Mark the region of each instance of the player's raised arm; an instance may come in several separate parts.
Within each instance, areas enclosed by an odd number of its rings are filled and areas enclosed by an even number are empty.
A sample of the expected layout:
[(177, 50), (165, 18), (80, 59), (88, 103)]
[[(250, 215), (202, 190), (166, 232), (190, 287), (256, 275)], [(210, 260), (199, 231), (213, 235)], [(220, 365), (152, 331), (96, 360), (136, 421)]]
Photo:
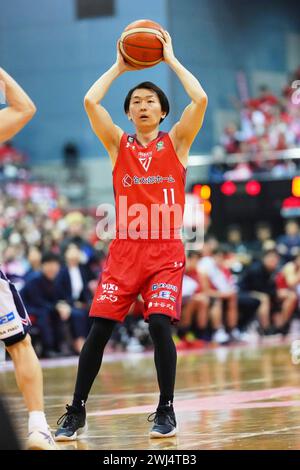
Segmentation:
[(0, 68), (0, 82), (1, 92), (5, 95), (8, 106), (0, 111), (0, 143), (10, 139), (22, 129), (31, 119), (36, 112), (36, 108), (33, 102), (25, 92), (8, 73), (4, 71), (4, 69)]
[(208, 99), (206, 94), (198, 81), (177, 59), (174, 54), (172, 44), (171, 38), (168, 32), (161, 30), (164, 38), (157, 36), (162, 43), (164, 48), (164, 60), (176, 74), (181, 82), (185, 90), (191, 99), (191, 103), (186, 107), (179, 121), (175, 124), (170, 132), (170, 136), (174, 144), (177, 153), (183, 164), (187, 164), (187, 159), (189, 150), (197, 134), (201, 128), (203, 123), (205, 112), (207, 107)]
[(84, 99), (84, 105), (90, 121), (91, 127), (108, 152), (113, 162), (116, 158), (120, 141), (123, 131), (119, 127), (115, 125), (108, 111), (102, 106), (101, 101), (105, 96), (114, 80), (127, 71), (134, 70), (134, 68), (127, 64), (124, 60), (119, 50), (119, 42), (117, 48), (117, 59), (110, 69), (103, 74), (92, 86), (87, 93)]

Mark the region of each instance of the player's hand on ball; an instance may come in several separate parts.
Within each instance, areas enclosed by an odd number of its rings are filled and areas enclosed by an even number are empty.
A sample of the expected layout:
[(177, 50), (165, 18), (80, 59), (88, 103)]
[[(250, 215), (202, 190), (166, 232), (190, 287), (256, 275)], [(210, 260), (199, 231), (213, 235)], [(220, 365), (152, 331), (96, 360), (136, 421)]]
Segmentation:
[(120, 51), (120, 40), (118, 40), (117, 45), (117, 57), (116, 64), (118, 67), (120, 73), (123, 73), (127, 71), (133, 71), (138, 70), (132, 66), (125, 61)]
[(168, 64), (169, 64), (176, 59), (174, 54), (171, 36), (168, 32), (162, 29), (159, 31), (163, 34), (163, 38), (157, 35), (157, 37), (163, 45), (163, 49), (164, 61)]

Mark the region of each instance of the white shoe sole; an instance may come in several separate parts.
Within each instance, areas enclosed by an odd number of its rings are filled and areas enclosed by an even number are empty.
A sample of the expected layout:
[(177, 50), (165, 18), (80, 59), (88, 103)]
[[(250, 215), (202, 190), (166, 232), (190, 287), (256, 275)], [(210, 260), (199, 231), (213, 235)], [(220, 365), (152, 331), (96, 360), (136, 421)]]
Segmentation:
[(48, 439), (45, 439), (45, 432), (40, 431), (40, 433), (38, 432), (32, 432), (29, 436), (27, 440), (26, 450), (59, 450), (58, 446), (55, 443), (50, 433), (49, 434), (49, 439), (51, 442), (49, 443)]
[(156, 431), (151, 431), (149, 434), (150, 438), (164, 438), (171, 437), (175, 436), (178, 432), (178, 427), (174, 429), (169, 433), (165, 434), (160, 433)]
[(83, 436), (88, 430), (88, 426), (87, 421), (85, 425), (83, 428), (79, 428), (72, 436), (69, 436), (69, 437), (62, 434), (57, 436), (54, 436), (54, 440), (57, 442), (69, 441), (73, 441), (78, 439), (85, 436)]

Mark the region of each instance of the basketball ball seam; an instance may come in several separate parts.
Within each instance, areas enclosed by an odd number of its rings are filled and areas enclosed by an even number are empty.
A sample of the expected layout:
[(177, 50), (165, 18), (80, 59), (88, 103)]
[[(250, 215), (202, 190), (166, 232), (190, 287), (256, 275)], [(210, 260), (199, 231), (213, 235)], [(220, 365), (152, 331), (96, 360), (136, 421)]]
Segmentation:
[(120, 39), (123, 40), (126, 36), (137, 33), (147, 33), (151, 34), (158, 35), (162, 38), (163, 38), (163, 36), (161, 32), (159, 30), (150, 28), (135, 28), (123, 32)]
[[(161, 50), (161, 48), (155, 47), (142, 46), (134, 44), (132, 44), (128, 42), (125, 43), (125, 44), (129, 46), (141, 49), (156, 50)], [(120, 43), (124, 44), (124, 40), (123, 42), (121, 39)]]
[(139, 61), (133, 58), (126, 53), (123, 47), (123, 42), (120, 42), (120, 46), (122, 54), (123, 55), (124, 55), (127, 60), (128, 58), (128, 61), (133, 63), (137, 65), (155, 65), (162, 61), (162, 58), (159, 59), (154, 61)]

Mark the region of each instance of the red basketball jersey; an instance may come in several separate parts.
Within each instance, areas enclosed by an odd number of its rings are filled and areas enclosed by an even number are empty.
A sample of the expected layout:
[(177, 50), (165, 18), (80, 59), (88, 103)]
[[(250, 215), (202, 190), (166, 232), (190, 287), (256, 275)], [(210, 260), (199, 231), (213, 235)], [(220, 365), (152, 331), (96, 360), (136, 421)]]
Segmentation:
[(157, 138), (144, 147), (137, 141), (136, 137), (124, 133), (121, 139), (119, 153), (113, 171), (113, 181), (116, 209), (116, 237), (122, 239), (142, 239), (155, 240), (180, 238), (183, 218), (185, 198), (185, 184), (186, 170), (178, 158), (168, 133), (159, 132)]

